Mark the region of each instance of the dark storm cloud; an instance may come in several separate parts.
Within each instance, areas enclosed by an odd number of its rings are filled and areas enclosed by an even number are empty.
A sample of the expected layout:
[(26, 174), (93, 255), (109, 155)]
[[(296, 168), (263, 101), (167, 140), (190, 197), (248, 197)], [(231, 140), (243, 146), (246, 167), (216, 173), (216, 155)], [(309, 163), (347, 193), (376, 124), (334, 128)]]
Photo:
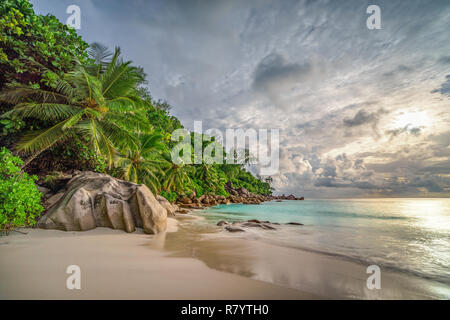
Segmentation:
[(367, 190), (374, 189), (378, 189), (381, 187), (376, 185), (375, 185), (367, 181), (359, 181), (344, 183), (340, 182), (336, 182), (335, 179), (327, 178), (320, 178), (316, 180), (315, 185), (317, 187), (338, 188), (354, 188)]
[(445, 191), (447, 187), (448, 188), (450, 180), (447, 178), (443, 178), (437, 175), (423, 174), (425, 175), (417, 175), (405, 178), (406, 177), (392, 177), (386, 181), (384, 186), (386, 189), (388, 188), (394, 191), (398, 194), (407, 194), (413, 192), (417, 192), (418, 189), (425, 189), (429, 192), (433, 193), (437, 193)]
[(343, 121), (344, 126), (349, 127), (354, 127), (363, 125), (368, 124), (375, 125), (379, 122), (381, 115), (387, 113), (385, 110), (381, 109), (375, 112), (368, 112), (362, 109), (361, 109), (351, 118), (345, 118)]
[(447, 75), (446, 76), (446, 80), (441, 86), (441, 88), (437, 89), (432, 91), (432, 93), (440, 93), (443, 95), (449, 96), (450, 98), (450, 74), (449, 74)]
[(388, 135), (392, 138), (391, 139), (405, 133), (408, 134), (415, 136), (419, 136), (421, 134), (423, 127), (412, 127), (409, 124), (405, 126), (406, 127), (389, 130), (386, 131), (386, 135)]
[(312, 66), (309, 62), (302, 65), (295, 63), (288, 63), (279, 53), (271, 53), (262, 59), (257, 66), (254, 72), (253, 83), (254, 88), (260, 90), (264, 90), (270, 85), (288, 82), (295, 83), (307, 78), (312, 72)]
[(440, 174), (450, 174), (450, 161), (445, 161), (435, 164), (433, 164), (433, 166), (424, 167), (419, 170), (419, 172), (433, 174), (439, 175)]

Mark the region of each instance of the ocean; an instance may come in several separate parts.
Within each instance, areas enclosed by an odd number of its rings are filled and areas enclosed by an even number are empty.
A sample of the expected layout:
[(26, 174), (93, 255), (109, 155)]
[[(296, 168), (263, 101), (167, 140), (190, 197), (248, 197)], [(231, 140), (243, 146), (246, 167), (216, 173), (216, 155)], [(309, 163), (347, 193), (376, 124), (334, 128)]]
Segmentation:
[[(215, 224), (222, 219), (230, 222), (254, 219), (267, 220), (281, 224), (276, 231), (267, 231), (256, 228), (247, 231), (244, 236), (285, 246), (337, 256), (369, 265), (374, 264), (380, 267), (411, 274), (426, 279), (450, 285), (450, 199), (384, 199), (307, 200), (301, 201), (266, 202), (260, 205), (248, 205), (236, 204), (215, 206), (199, 213), (208, 224)], [(289, 222), (300, 222), (305, 226), (282, 225)], [(233, 234), (233, 236), (243, 236), (242, 234)]]

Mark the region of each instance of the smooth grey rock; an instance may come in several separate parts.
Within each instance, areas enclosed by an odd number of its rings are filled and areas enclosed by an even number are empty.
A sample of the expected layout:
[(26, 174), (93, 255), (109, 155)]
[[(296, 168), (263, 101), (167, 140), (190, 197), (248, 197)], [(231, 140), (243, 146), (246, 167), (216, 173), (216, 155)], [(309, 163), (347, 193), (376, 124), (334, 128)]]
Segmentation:
[(157, 195), (156, 198), (161, 206), (166, 209), (168, 217), (169, 216), (175, 216), (175, 212), (179, 209), (178, 206), (174, 207), (167, 199), (160, 195)]
[(83, 231), (93, 229), (97, 227), (106, 227), (124, 230), (128, 232), (134, 232), (137, 227), (142, 227), (146, 233), (155, 234), (165, 231), (167, 227), (167, 211), (158, 201), (146, 186), (132, 183), (114, 178), (108, 175), (91, 172), (81, 172), (70, 180), (65, 187), (62, 196), (50, 208), (46, 215), (42, 216), (38, 222), (36, 227), (47, 229), (56, 229), (68, 231)]
[(54, 206), (64, 195), (64, 192), (60, 192), (53, 195), (44, 202), (44, 206), (47, 210)]
[(226, 226), (225, 229), (230, 232), (245, 232), (245, 230), (241, 228), (233, 226)]

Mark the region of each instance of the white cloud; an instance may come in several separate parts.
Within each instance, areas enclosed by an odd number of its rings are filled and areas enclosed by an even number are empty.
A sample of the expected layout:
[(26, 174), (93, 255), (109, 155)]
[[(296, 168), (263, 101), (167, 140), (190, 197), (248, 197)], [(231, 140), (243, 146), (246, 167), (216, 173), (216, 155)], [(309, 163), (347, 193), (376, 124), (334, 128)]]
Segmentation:
[[(192, 128), (194, 120), (203, 120), (205, 127), (228, 128), (281, 128), (281, 148), (280, 173), (273, 179), (278, 191), (313, 197), (344, 196), (363, 196), (390, 190), (392, 195), (423, 194), (423, 190), (437, 194), (449, 194), (449, 183), (439, 175), (449, 171), (449, 159), (447, 131), (450, 123), (448, 88), (449, 43), (450, 5), (449, 1), (378, 1), (382, 11), (382, 30), (368, 30), (365, 23), (367, 3), (359, 1), (218, 1), (191, 2), (187, 1), (117, 1), (99, 2), (66, 0), (62, 1), (41, 0), (34, 2), (40, 13), (51, 12), (65, 22), (65, 9), (68, 4), (78, 4), (82, 11), (82, 35), (90, 42), (99, 41), (111, 47), (120, 45), (127, 57), (144, 67), (149, 79), (151, 91), (155, 97), (165, 99), (174, 106), (173, 110), (187, 128)], [(427, 122), (419, 125), (400, 125), (401, 113), (420, 112), (427, 115)]]

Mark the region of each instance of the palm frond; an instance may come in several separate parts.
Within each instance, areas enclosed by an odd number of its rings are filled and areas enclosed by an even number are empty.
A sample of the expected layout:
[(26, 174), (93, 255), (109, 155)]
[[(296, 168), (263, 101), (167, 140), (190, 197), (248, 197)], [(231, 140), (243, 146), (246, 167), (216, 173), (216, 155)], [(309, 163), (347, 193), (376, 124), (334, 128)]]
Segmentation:
[(159, 180), (157, 176), (155, 174), (152, 169), (149, 168), (144, 166), (141, 170), (141, 174), (140, 172), (142, 182), (148, 186), (152, 192), (157, 192), (161, 189), (161, 185)]
[(116, 153), (116, 149), (113, 142), (109, 138), (107, 134), (103, 130), (102, 124), (93, 118), (84, 120), (78, 122), (75, 127), (82, 132), (84, 132), (90, 137), (90, 141), (96, 152), (106, 157), (108, 161), (109, 166), (111, 167), (113, 163)]
[(55, 121), (66, 119), (74, 115), (80, 111), (80, 108), (76, 106), (66, 104), (50, 103), (35, 103), (31, 102), (29, 103), (23, 103), (17, 104), (14, 108), (2, 115), (2, 117), (17, 116), (21, 118), (34, 118), (46, 121)]
[(86, 69), (82, 66), (77, 66), (73, 71), (67, 73), (65, 77), (67, 81), (73, 85), (74, 89), (74, 95), (80, 98), (79, 100), (96, 100), (102, 99), (101, 90), (101, 84), (97, 78), (89, 74)]
[(25, 135), (21, 140), (18, 145), (18, 150), (28, 152), (41, 152), (47, 149), (67, 137), (68, 131), (64, 130), (64, 126), (70, 119), (70, 118), (66, 120), (59, 123), (48, 129), (41, 130), (37, 131), (33, 131)]
[(100, 63), (105, 64), (109, 62), (112, 55), (107, 46), (104, 46), (104, 45), (97, 42), (91, 44), (90, 48), (88, 49), (88, 53), (91, 58), (94, 59), (95, 63), (99, 64)]
[(123, 96), (126, 96), (135, 92), (138, 84), (144, 80), (144, 76), (140, 69), (132, 66), (130, 61), (124, 63), (120, 56), (120, 48), (116, 48), (115, 52), (111, 61), (104, 72), (100, 77), (102, 84), (102, 93), (107, 98), (111, 98)]
[(0, 94), (0, 101), (12, 104), (16, 104), (31, 101), (45, 103), (71, 103), (66, 95), (57, 92), (41, 89), (35, 89), (28, 86), (22, 85), (17, 85), (4, 89)]
[(152, 127), (147, 119), (135, 114), (131, 113), (114, 113), (110, 112), (112, 113), (107, 113), (103, 119), (105, 124), (121, 128), (122, 130), (126, 130), (131, 132), (142, 133), (151, 133)]

